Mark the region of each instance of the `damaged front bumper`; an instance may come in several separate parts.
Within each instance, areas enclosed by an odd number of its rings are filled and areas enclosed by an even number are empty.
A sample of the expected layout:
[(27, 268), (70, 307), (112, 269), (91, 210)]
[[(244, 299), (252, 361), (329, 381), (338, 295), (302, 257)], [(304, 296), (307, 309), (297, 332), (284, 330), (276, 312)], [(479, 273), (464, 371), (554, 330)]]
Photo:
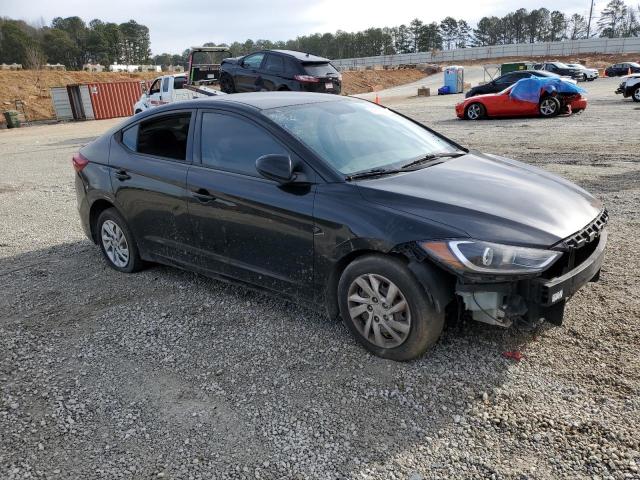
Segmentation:
[(599, 234), (598, 245), (588, 257), (569, 271), (553, 278), (541, 278), (523, 279), (511, 282), (489, 283), (465, 282), (464, 278), (459, 278), (456, 284), (455, 293), (461, 297), (465, 307), (471, 314), (474, 320), (506, 327), (510, 326), (515, 319), (523, 319), (528, 322), (533, 323), (542, 320), (558, 325), (562, 323), (566, 301), (578, 290), (589, 282), (598, 280), (603, 261), (608, 234), (605, 228)]

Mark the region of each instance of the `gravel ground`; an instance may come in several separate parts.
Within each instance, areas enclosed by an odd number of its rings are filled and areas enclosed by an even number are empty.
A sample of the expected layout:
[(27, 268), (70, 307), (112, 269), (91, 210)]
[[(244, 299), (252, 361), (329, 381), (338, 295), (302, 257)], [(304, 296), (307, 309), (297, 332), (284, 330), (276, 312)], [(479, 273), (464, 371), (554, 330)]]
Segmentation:
[[(583, 114), (567, 118), (466, 122), (453, 119), (453, 104), (461, 97), (393, 98), (392, 106), (423, 121), (465, 145), (537, 164), (583, 185), (605, 201), (611, 214), (610, 243), (601, 281), (583, 288), (568, 305), (564, 327), (541, 326), (533, 332), (471, 323), (461, 331), (447, 330), (438, 345), (421, 359), (405, 365), (373, 357), (356, 345), (342, 325), (284, 300), (159, 265), (136, 275), (122, 275), (106, 267), (97, 248), (83, 237), (76, 212), (70, 156), (81, 145), (115, 123), (110, 121), (41, 126), (0, 133), (0, 478), (94, 479), (327, 478), (372, 479), (484, 478), (509, 479), (640, 478), (640, 363), (638, 356), (640, 317), (639, 269), (640, 179), (638, 123), (640, 105), (614, 95), (616, 79), (602, 79), (588, 85), (591, 103)], [(506, 359), (502, 353), (517, 350), (525, 355), (521, 362)]]

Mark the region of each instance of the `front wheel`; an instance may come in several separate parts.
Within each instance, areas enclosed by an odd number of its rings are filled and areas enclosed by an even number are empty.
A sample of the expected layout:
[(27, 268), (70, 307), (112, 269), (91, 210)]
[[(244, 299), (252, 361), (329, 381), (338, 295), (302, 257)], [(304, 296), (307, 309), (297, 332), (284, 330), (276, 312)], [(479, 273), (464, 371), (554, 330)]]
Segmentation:
[(359, 343), (372, 353), (383, 358), (399, 361), (406, 361), (414, 359), (425, 353), (438, 339), (443, 329), (444, 321), (444, 314), (437, 311), (428, 298), (428, 294), (402, 261), (393, 257), (375, 254), (359, 258), (347, 266), (340, 279), (338, 287), (339, 308), (344, 323)]
[(466, 109), (465, 114), (465, 118), (472, 120), (478, 120), (484, 118), (486, 114), (486, 108), (480, 103), (476, 102), (470, 104)]
[(115, 208), (109, 208), (101, 213), (96, 223), (97, 229), (98, 241), (103, 255), (110, 267), (121, 272), (130, 273), (140, 270), (144, 267), (144, 263), (140, 257), (135, 241), (124, 219)]
[(640, 85), (638, 85), (635, 89), (632, 94), (632, 99), (637, 102), (640, 102)]
[(539, 108), (539, 112), (541, 116), (546, 117), (552, 117), (558, 115), (560, 111), (561, 107), (560, 101), (556, 97), (547, 96), (540, 101)]

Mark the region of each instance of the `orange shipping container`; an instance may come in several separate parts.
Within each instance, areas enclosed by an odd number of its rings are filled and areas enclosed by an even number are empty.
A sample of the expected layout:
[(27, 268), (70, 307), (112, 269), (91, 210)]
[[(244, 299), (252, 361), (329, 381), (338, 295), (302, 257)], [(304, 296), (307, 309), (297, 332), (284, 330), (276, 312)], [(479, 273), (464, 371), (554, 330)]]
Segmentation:
[(95, 119), (104, 119), (129, 116), (133, 115), (133, 105), (137, 102), (144, 90), (145, 82), (135, 81), (129, 82), (103, 83), (88, 83)]

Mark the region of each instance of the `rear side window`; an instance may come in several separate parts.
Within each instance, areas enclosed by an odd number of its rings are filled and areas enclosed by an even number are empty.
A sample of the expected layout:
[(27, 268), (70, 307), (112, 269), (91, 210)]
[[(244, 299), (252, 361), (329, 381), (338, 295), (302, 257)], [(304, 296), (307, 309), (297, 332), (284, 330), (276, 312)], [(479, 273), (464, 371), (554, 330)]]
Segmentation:
[(213, 113), (204, 113), (202, 119), (201, 143), (202, 163), (207, 166), (222, 170), (254, 176), (260, 176), (255, 167), (256, 160), (261, 156), (269, 154), (287, 154), (286, 149), (273, 138), (269, 132), (250, 122), (241, 118), (229, 115)]
[(170, 79), (171, 78), (167, 77), (163, 79), (163, 86), (162, 88), (163, 92), (168, 92), (169, 90)]
[(174, 77), (174, 90), (176, 90), (183, 89), (187, 79), (185, 78), (187, 77)]
[(304, 63), (303, 66), (307, 74), (319, 77), (323, 77), (329, 75), (338, 75), (338, 71), (329, 63)]
[(294, 75), (299, 73), (300, 71), (300, 66), (298, 62), (290, 58), (284, 58), (285, 71), (287, 74), (291, 74)]
[(191, 113), (184, 113), (167, 116), (157, 117), (130, 127), (122, 133), (122, 143), (131, 150), (139, 153), (184, 161), (186, 157), (186, 151), (188, 134), (191, 117)]
[(264, 70), (269, 71), (267, 72), (279, 74), (284, 72), (284, 57), (277, 55), (272, 55), (268, 55), (265, 61)]

